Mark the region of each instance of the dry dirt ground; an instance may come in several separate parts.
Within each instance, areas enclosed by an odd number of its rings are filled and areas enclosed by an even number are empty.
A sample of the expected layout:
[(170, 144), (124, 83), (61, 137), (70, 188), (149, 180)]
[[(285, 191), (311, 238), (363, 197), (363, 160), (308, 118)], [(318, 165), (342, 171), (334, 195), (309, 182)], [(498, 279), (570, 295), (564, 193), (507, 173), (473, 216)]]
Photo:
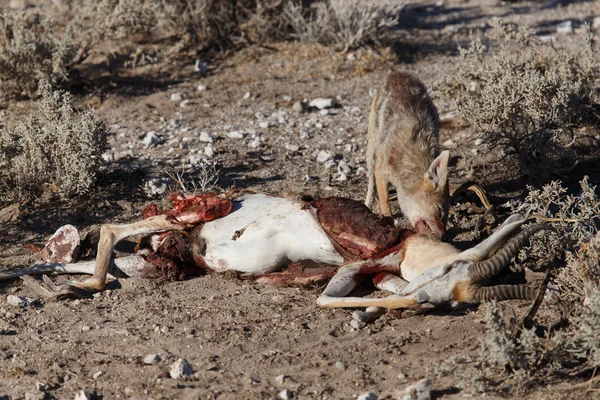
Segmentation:
[[(196, 162), (204, 156), (207, 144), (199, 140), (202, 130), (214, 136), (214, 158), (220, 165), (220, 187), (235, 187), (278, 194), (289, 191), (323, 195), (342, 195), (362, 200), (366, 190), (365, 166), (366, 124), (372, 89), (378, 86), (390, 66), (415, 72), (429, 85), (453, 70), (458, 43), (467, 44), (469, 31), (481, 31), (492, 16), (530, 24), (541, 35), (555, 35), (558, 45), (577, 46), (576, 35), (556, 35), (556, 24), (571, 19), (576, 30), (600, 13), (600, 1), (482, 2), (453, 0), (442, 2), (412, 1), (402, 16), (397, 45), (378, 54), (366, 49), (343, 55), (323, 47), (290, 43), (248, 48), (219, 61), (206, 60), (212, 72), (205, 78), (194, 72), (194, 59), (182, 62), (159, 57), (158, 62), (99, 75), (76, 97), (79, 107), (92, 106), (110, 128), (110, 153), (96, 193), (88, 198), (60, 200), (50, 194), (20, 206), (14, 220), (2, 223), (0, 231), (0, 270), (19, 268), (38, 259), (20, 246), (25, 243), (42, 243), (59, 227), (69, 222), (85, 233), (103, 222), (134, 221), (150, 198), (142, 190), (146, 182), (166, 179), (165, 170)], [(101, 398), (170, 399), (178, 398), (273, 399), (285, 388), (299, 399), (349, 399), (372, 389), (382, 398), (393, 398), (393, 392), (424, 377), (432, 380), (434, 398), (481, 398), (471, 385), (472, 373), (460, 378), (437, 375), (436, 369), (453, 355), (471, 355), (485, 331), (477, 308), (401, 318), (386, 315), (359, 331), (350, 327), (351, 311), (319, 309), (314, 302), (320, 290), (261, 286), (224, 276), (210, 275), (179, 282), (159, 283), (137, 279), (121, 280), (93, 299), (47, 302), (41, 299), (34, 305), (20, 308), (6, 304), (7, 294), (38, 297), (18, 281), (0, 284), (0, 399), (71, 398), (84, 387)], [(502, 165), (488, 163), (485, 152), (467, 126), (458, 122), (443, 125), (440, 142), (452, 141), (451, 181), (456, 184), (477, 177), (495, 196), (522, 197), (526, 182)], [(570, 384), (583, 382), (584, 378), (550, 377), (525, 388), (503, 384), (499, 375), (500, 390), (487, 393), (485, 398), (579, 398), (585, 394), (556, 390)], [(448, 239), (460, 246), (466, 246), (478, 214), (468, 214), (465, 204), (477, 198), (461, 197), (454, 203)], [(341, 105), (326, 116), (316, 111), (300, 114), (291, 109), (295, 101), (319, 97), (334, 98)], [(168, 375), (169, 364), (184, 357), (196, 371), (190, 380), (172, 380)], [(524, 315), (529, 303), (514, 301), (501, 304), (508, 314)], [(15, 102), (8, 107), (6, 119), (17, 119), (32, 104)], [(83, 68), (124, 61), (106, 51)], [(442, 116), (452, 115), (452, 102), (439, 98), (435, 100)], [(146, 149), (141, 140), (152, 130), (163, 142)], [(330, 151), (334, 158), (329, 169), (316, 159), (320, 150)], [(338, 164), (341, 159), (351, 168), (346, 180), (339, 180)], [(158, 353), (161, 361), (145, 366), (143, 358)], [(233, 130), (244, 134), (242, 140), (227, 137)], [(128, 54), (135, 48), (116, 48), (116, 54)], [(157, 50), (147, 45), (142, 51), (151, 56)], [(185, 103), (170, 98), (180, 92)], [(198, 84), (206, 85), (207, 91), (197, 91)], [(36, 389), (37, 382), (43, 384), (45, 392)]]

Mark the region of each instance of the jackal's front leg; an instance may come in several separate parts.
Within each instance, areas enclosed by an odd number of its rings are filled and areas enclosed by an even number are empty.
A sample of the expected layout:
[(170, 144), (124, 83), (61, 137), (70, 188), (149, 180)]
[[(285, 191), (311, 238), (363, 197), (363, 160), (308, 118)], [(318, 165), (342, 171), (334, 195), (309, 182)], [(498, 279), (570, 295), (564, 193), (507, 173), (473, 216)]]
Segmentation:
[(183, 224), (172, 222), (172, 217), (165, 215), (158, 215), (136, 223), (121, 225), (112, 225), (106, 224), (101, 227), (97, 256), (95, 263), (93, 276), (82, 282), (72, 282), (71, 285), (81, 288), (100, 291), (104, 289), (108, 272), (110, 268), (115, 245), (120, 241), (128, 237), (136, 235), (145, 235), (171, 231), (177, 231), (184, 230), (186, 226)]

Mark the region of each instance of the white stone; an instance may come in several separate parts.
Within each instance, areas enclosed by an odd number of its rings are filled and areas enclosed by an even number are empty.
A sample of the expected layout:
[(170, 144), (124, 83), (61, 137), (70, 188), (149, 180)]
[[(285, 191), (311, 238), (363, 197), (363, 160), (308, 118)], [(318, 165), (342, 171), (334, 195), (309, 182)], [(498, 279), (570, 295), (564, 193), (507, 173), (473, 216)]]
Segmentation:
[(267, 129), (267, 128), (271, 127), (272, 124), (268, 121), (262, 121), (260, 122), (259, 123), (259, 127), (263, 129)]
[(362, 113), (362, 109), (360, 107), (356, 106), (355, 106), (350, 109), (350, 114), (355, 115), (360, 115)]
[(347, 58), (348, 61), (352, 62), (356, 60), (356, 55), (353, 53), (349, 53), (346, 58)]
[(88, 392), (84, 390), (80, 390), (80, 391), (76, 393), (74, 400), (91, 400), (91, 396)]
[(358, 176), (362, 175), (366, 175), (367, 174), (367, 170), (366, 168), (361, 166), (362, 167), (359, 167), (356, 171), (356, 175)]
[(344, 362), (338, 361), (334, 364), (336, 368), (341, 370), (345, 370), (347, 369), (347, 365)]
[(326, 161), (324, 164), (325, 169), (328, 170), (334, 169), (336, 166), (336, 164), (334, 160), (333, 159)]
[(371, 391), (364, 393), (360, 394), (357, 398), (357, 400), (376, 400), (378, 399), (378, 395), (377, 392), (373, 391)]
[(373, 97), (377, 96), (378, 90), (377, 88), (372, 87), (370, 88), (369, 89), (369, 96), (372, 97)]
[(37, 381), (35, 384), (36, 390), (39, 391), (44, 391), (46, 389), (46, 385), (44, 383)]
[(298, 151), (300, 148), (300, 146), (299, 145), (295, 145), (287, 143), (284, 146), (286, 150), (294, 152)]
[(144, 364), (151, 365), (155, 364), (161, 361), (161, 358), (159, 354), (149, 354), (144, 357), (143, 362)]
[(309, 103), (310, 106), (313, 107), (320, 109), (332, 108), (336, 105), (334, 100), (331, 98), (316, 98)]
[(153, 180), (146, 181), (143, 188), (145, 194), (150, 197), (157, 197), (162, 195), (166, 193), (169, 189), (167, 184), (157, 179), (151, 179)]
[(183, 98), (183, 94), (180, 92), (175, 92), (177, 93), (172, 93), (170, 97), (172, 101), (177, 102), (182, 100)]
[(287, 377), (285, 377), (287, 376), (282, 374), (277, 376), (276, 376), (275, 380), (278, 385), (282, 385), (285, 381)]
[(597, 16), (593, 18), (592, 24), (592, 28), (600, 28), (600, 16)]
[(233, 139), (240, 139), (244, 138), (244, 134), (242, 132), (238, 131), (232, 131), (227, 133), (227, 137)]
[(103, 373), (103, 371), (98, 371), (92, 375), (93, 379), (97, 380)]
[(243, 97), (244, 100), (250, 99), (251, 95), (251, 92), (246, 92), (244, 96)]
[(347, 175), (342, 173), (340, 173), (336, 176), (335, 180), (338, 181), (346, 181), (347, 179)]
[(24, 307), (29, 305), (33, 303), (34, 300), (30, 298), (22, 296), (11, 295), (7, 295), (6, 302), (10, 305), (18, 307)]
[(322, 150), (318, 152), (317, 158), (317, 162), (322, 163), (324, 163), (328, 161), (333, 160), (334, 156), (333, 152)]
[(113, 153), (111, 152), (105, 152), (107, 153), (103, 153), (101, 156), (104, 161), (108, 163), (109, 162), (113, 162), (115, 159), (115, 157)]
[(212, 145), (212, 144), (209, 143), (205, 148), (204, 151), (204, 153), (207, 157), (212, 158), (214, 154), (214, 149)]
[(201, 164), (203, 160), (203, 156), (199, 154), (190, 154), (189, 157), (189, 161), (191, 165), (196, 166)]
[(450, 147), (454, 146), (454, 143), (452, 139), (449, 139), (447, 140), (443, 143), (444, 148), (445, 147)]
[(208, 89), (206, 85), (202, 84), (200, 84), (197, 86), (197, 90), (200, 91), (206, 91)]
[(484, 140), (480, 138), (479, 138), (475, 140), (475, 145), (478, 146), (482, 144), (483, 144)]
[(199, 138), (200, 142), (207, 143), (213, 143), (214, 141), (214, 136), (207, 132), (203, 131), (201, 132), (200, 133)]
[(289, 103), (290, 102), (292, 101), (292, 96), (286, 95), (284, 95), (283, 98), (284, 101)]
[(284, 400), (289, 400), (293, 398), (293, 395), (291, 391), (287, 389), (283, 389), (279, 394), (279, 398), (283, 399)]
[(180, 107), (183, 108), (188, 106), (192, 104), (190, 100), (186, 99), (187, 100), (183, 100), (180, 104)]
[(395, 391), (394, 398), (402, 400), (431, 400), (431, 382), (427, 379), (422, 379), (414, 384), (407, 387), (401, 391)]
[(172, 379), (185, 379), (189, 377), (193, 374), (193, 369), (191, 365), (184, 359), (180, 358), (174, 363), (170, 367), (169, 373)]
[(324, 116), (330, 115), (331, 111), (328, 109), (322, 109), (319, 111), (319, 115)]
[(340, 160), (340, 162), (338, 164), (338, 171), (341, 175), (342, 174), (348, 175), (351, 171), (351, 170), (346, 161), (342, 160)]
[(443, 31), (451, 33), (457, 33), (459, 30), (458, 26), (453, 24), (449, 24), (451, 25), (446, 25), (443, 29)]
[(145, 136), (142, 141), (142, 143), (147, 149), (155, 146), (164, 142), (164, 139), (158, 135), (155, 131), (149, 131)]
[(262, 143), (261, 138), (258, 136), (256, 136), (249, 144), (248, 146), (255, 149), (261, 147)]
[(574, 33), (573, 32), (573, 26), (572, 21), (568, 20), (567, 20), (560, 23), (556, 26), (556, 29), (557, 33), (566, 34)]
[(308, 107), (306, 103), (302, 101), (298, 101), (294, 103), (292, 107), (293, 111), (300, 113), (301, 113), (307, 110)]
[(350, 323), (351, 327), (358, 330), (362, 329), (365, 325), (366, 327), (366, 323), (364, 322), (353, 319)]

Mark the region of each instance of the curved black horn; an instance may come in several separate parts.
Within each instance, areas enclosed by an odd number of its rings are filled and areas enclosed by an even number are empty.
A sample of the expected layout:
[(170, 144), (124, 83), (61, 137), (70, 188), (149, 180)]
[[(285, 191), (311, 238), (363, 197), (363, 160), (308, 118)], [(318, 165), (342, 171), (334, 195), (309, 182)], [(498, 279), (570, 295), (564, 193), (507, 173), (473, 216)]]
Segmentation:
[(513, 299), (534, 300), (537, 296), (537, 289), (528, 286), (520, 285), (496, 285), (498, 286), (484, 287), (480, 287), (474, 296), (474, 300), (479, 303), (485, 301), (490, 301), (494, 300), (499, 301)]
[(483, 281), (496, 275), (509, 263), (512, 258), (516, 256), (520, 248), (526, 244), (530, 237), (539, 231), (546, 229), (556, 231), (553, 227), (547, 223), (539, 223), (530, 225), (525, 228), (501, 249), (488, 259), (483, 261), (475, 262), (469, 267), (469, 276), (473, 282), (478, 282)]

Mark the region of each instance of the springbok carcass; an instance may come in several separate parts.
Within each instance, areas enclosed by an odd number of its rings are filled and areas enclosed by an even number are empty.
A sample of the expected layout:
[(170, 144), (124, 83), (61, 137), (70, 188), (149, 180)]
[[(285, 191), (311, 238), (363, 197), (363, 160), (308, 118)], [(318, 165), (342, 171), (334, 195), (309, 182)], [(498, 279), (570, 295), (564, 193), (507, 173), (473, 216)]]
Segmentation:
[[(521, 230), (530, 208), (525, 204), (512, 215), (489, 237), (474, 247), (462, 252), (427, 232), (416, 233), (410, 230), (397, 228), (376, 216), (361, 202), (338, 197), (320, 199), (277, 197), (261, 194), (246, 193), (236, 196), (208, 194), (189, 196), (172, 193), (173, 209), (162, 213), (152, 206), (146, 209), (142, 221), (124, 225), (105, 225), (101, 227), (96, 261), (67, 264), (61, 263), (46, 264), (0, 274), (0, 280), (28, 274), (41, 274), (49, 272), (94, 274), (91, 278), (81, 282), (69, 282), (71, 286), (89, 291), (102, 291), (109, 276), (153, 277), (162, 267), (178, 269), (191, 267), (218, 272), (235, 271), (263, 282), (300, 284), (314, 281), (318, 278), (332, 278), (317, 302), (321, 307), (368, 307), (367, 313), (359, 314), (359, 319), (369, 319), (387, 309), (409, 309), (422, 310), (494, 299), (533, 299), (537, 293), (533, 288), (521, 285), (482, 286), (492, 277), (501, 271), (535, 232), (550, 227), (546, 224), (530, 225)], [(376, 287), (388, 290), (394, 294), (383, 298), (345, 297), (366, 277), (371, 277)], [(136, 235), (144, 236), (136, 254), (113, 259), (113, 249), (120, 240)]]

